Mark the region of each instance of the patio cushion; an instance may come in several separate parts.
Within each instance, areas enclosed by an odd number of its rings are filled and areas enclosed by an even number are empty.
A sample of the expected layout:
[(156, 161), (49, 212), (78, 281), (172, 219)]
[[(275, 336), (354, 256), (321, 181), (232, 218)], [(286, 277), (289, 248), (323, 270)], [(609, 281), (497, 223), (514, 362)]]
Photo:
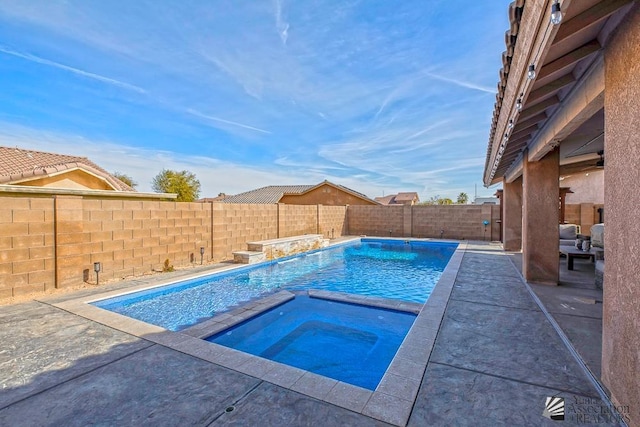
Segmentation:
[(575, 224), (559, 224), (559, 238), (565, 240), (575, 240), (579, 232), (579, 226)]
[(604, 223), (596, 224), (592, 226), (590, 230), (592, 246), (604, 248)]

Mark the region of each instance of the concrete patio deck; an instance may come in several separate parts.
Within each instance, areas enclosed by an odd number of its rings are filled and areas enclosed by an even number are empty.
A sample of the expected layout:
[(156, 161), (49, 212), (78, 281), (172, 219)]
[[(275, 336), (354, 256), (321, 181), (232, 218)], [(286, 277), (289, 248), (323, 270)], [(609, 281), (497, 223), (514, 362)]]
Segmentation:
[[(132, 335), (58, 308), (53, 305), (77, 297), (140, 284), (139, 280), (71, 295), (0, 307), (0, 425), (23, 426), (58, 425), (287, 425), (298, 426), (389, 425), (379, 419), (395, 420), (383, 414), (373, 414), (377, 419), (280, 386), (272, 382), (230, 369), (159, 343)], [(584, 424), (587, 415), (593, 424), (593, 409), (600, 412), (599, 424), (619, 425), (614, 417), (608, 417), (598, 391), (531, 295), (510, 255), (503, 253), (500, 246), (476, 242), (467, 245), (427, 366), (414, 402), (403, 402), (390, 397), (386, 403), (391, 414), (398, 403), (412, 406), (408, 418), (394, 421), (395, 425), (555, 425), (559, 422), (542, 417), (546, 397), (559, 396), (566, 400), (566, 418), (562, 425)], [(554, 307), (554, 288), (535, 289), (550, 311), (562, 316), (563, 306)]]

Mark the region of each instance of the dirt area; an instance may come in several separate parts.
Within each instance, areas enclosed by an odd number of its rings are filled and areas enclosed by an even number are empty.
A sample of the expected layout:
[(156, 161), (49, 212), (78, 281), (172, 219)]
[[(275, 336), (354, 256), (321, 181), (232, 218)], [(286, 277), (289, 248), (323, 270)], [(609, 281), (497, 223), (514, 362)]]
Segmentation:
[(49, 296), (55, 296), (77, 291), (84, 289), (96, 288), (96, 285), (94, 285), (85, 283), (80, 286), (71, 287), (60, 289), (52, 289), (45, 291), (40, 291), (32, 292), (20, 295), (7, 298), (0, 298), (0, 306), (28, 302), (42, 297)]
[[(55, 288), (44, 291), (35, 291), (16, 296), (5, 298), (0, 298), (0, 306), (22, 303), (45, 297), (62, 295), (86, 289), (96, 289), (98, 286), (94, 284), (86, 282), (80, 285), (61, 288)], [(138, 276), (132, 276), (121, 279), (104, 280), (100, 280), (100, 287), (111, 284), (123, 281), (160, 275), (165, 273), (161, 271), (155, 271)], [(173, 271), (178, 272), (194, 269), (194, 267), (201, 268), (203, 267), (199, 265), (191, 266), (175, 267)], [(205, 263), (204, 266), (211, 266), (219, 263), (212, 262)]]

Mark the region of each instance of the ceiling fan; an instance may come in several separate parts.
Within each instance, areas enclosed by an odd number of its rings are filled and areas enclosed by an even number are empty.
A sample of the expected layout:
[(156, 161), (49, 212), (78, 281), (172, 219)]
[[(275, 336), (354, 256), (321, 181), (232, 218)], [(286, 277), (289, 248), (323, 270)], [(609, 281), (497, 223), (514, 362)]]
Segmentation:
[(600, 159), (596, 162), (595, 166), (598, 168), (604, 168), (605, 163), (604, 156), (604, 150), (600, 150), (596, 153), (600, 156)]

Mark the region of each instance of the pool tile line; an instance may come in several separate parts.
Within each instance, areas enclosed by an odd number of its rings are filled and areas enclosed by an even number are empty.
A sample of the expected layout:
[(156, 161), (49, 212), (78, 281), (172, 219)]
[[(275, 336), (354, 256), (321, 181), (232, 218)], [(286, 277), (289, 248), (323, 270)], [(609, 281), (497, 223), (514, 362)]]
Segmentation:
[(213, 316), (212, 318), (183, 330), (180, 332), (199, 338), (205, 338), (215, 334), (252, 318), (295, 298), (295, 294), (291, 292), (282, 290), (276, 293), (260, 299), (248, 302), (230, 311)]
[(331, 291), (310, 289), (306, 292), (311, 298), (315, 298), (339, 302), (363, 305), (373, 307), (401, 311), (412, 313), (418, 315), (424, 304), (407, 302), (388, 298), (368, 296)]

